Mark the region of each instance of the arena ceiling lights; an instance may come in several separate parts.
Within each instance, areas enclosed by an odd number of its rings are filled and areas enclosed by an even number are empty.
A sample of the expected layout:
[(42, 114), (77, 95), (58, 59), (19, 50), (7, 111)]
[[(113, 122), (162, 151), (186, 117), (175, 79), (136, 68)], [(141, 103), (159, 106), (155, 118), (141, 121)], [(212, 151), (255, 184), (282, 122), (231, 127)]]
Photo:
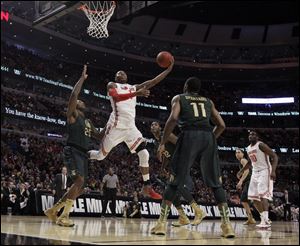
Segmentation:
[(281, 104), (290, 103), (294, 103), (294, 97), (283, 97), (279, 98), (242, 98), (242, 103), (245, 104)]

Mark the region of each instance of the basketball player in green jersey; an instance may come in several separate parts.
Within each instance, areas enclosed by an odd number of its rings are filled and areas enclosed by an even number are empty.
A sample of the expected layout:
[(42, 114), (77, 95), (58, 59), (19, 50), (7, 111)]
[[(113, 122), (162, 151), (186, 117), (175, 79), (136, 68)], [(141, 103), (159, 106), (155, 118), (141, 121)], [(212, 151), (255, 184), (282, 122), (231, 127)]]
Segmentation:
[[(91, 138), (101, 140), (103, 136), (104, 131), (98, 132), (95, 128), (90, 120), (85, 117), (85, 113), (86, 107), (84, 101), (78, 100), (78, 96), (81, 90), (83, 83), (87, 78), (87, 67), (85, 64), (81, 77), (74, 87), (69, 100), (67, 112), (67, 127), (68, 137), (66, 146), (64, 148), (64, 162), (68, 168), (69, 174), (73, 180), (73, 184), (69, 190), (53, 207), (43, 212), (49, 219), (59, 225), (69, 227), (74, 226), (74, 223), (69, 218), (69, 214), (75, 199), (82, 194), (88, 173), (88, 155), (87, 157), (88, 145)], [(64, 209), (61, 215), (57, 219), (57, 214), (64, 206)]]
[[(242, 204), (246, 211), (248, 218), (248, 220), (243, 224), (245, 225), (256, 224), (256, 222), (254, 218), (253, 217), (249, 204), (248, 195), (248, 191), (251, 175), (251, 169), (249, 169), (245, 171), (239, 181), (236, 187), (238, 191), (242, 191), (240, 198)], [(248, 162), (248, 161), (245, 157), (244, 159), (244, 154), (242, 150), (240, 149), (236, 149), (235, 154), (235, 155), (237, 159), (240, 163), (240, 169), (242, 169)]]
[[(191, 194), (193, 187), (193, 181), (189, 172), (187, 175), (182, 194), (178, 192), (177, 196), (173, 202), (173, 204), (178, 211), (179, 217), (177, 222), (172, 223), (173, 226), (177, 227), (186, 225), (190, 223), (189, 219), (184, 212), (183, 208), (180, 201), (181, 195), (191, 206), (195, 212), (195, 217), (192, 223), (193, 226), (200, 224), (206, 215), (204, 211), (198, 207), (196, 203)], [(170, 169), (169, 166), (171, 160), (175, 150), (178, 138), (175, 134), (171, 133), (165, 146), (165, 150), (163, 154), (162, 163), (162, 168), (160, 173), (165, 174), (169, 174), (168, 170)], [(151, 131), (155, 139), (155, 144), (158, 146), (161, 140), (163, 133), (159, 122), (152, 122), (151, 127)]]
[[(229, 219), (229, 211), (226, 196), (221, 181), (221, 175), (216, 140), (225, 129), (225, 123), (211, 100), (205, 97), (200, 96), (201, 81), (197, 77), (192, 77), (186, 80), (184, 88), (184, 94), (177, 95), (171, 100), (172, 108), (170, 116), (165, 125), (164, 132), (158, 151), (158, 156), (161, 160), (167, 142), (177, 123), (182, 131), (177, 141), (175, 152), (171, 161), (172, 173), (170, 178), (170, 182), (164, 193), (160, 216), (156, 225), (151, 231), (157, 235), (166, 235), (166, 223), (170, 208), (172, 203), (176, 197), (177, 192), (182, 190), (191, 167), (199, 155), (201, 155), (200, 165), (202, 176), (204, 183), (212, 189), (217, 202), (221, 217), (221, 222), (222, 236), (226, 238), (236, 237)], [(211, 120), (216, 126), (215, 129), (210, 123)]]

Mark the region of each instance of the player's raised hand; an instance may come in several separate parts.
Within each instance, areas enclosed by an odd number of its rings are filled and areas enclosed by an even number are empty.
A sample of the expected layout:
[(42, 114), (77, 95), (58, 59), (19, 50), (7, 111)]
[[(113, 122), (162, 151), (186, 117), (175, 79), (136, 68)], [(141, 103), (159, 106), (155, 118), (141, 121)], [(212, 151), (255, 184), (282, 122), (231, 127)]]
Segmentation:
[(163, 154), (165, 150), (165, 145), (164, 144), (160, 144), (158, 149), (157, 152), (157, 156), (160, 162), (162, 162), (163, 158)]
[(174, 57), (172, 55), (171, 63), (167, 70), (171, 71), (173, 68), (175, 61)]
[(137, 91), (136, 92), (136, 96), (147, 97), (145, 98), (149, 97), (150, 93), (150, 90), (146, 89), (146, 87), (144, 87), (142, 88)]
[(87, 70), (87, 65), (84, 65), (83, 72), (82, 71), (82, 76), (81, 76), (85, 81), (88, 77)]

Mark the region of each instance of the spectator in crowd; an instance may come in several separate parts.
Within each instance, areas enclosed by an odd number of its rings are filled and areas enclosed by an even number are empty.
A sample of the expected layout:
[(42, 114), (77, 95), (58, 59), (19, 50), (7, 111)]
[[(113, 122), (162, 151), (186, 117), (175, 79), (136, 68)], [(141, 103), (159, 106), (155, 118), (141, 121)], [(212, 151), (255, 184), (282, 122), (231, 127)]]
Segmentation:
[(117, 175), (113, 173), (115, 172), (114, 171), (112, 167), (110, 167), (107, 174), (103, 177), (102, 186), (103, 184), (104, 193), (103, 208), (102, 215), (105, 216), (106, 214), (107, 205), (109, 200), (111, 200), (111, 212), (113, 217), (115, 217), (116, 213), (116, 199), (117, 189), (120, 189), (119, 180)]
[(138, 194), (136, 191), (134, 192), (133, 201), (127, 202), (123, 209), (123, 217), (128, 218), (141, 218), (141, 210), (140, 205), (138, 199)]
[(291, 216), (292, 218), (291, 213), (291, 197), (289, 197), (289, 193), (288, 190), (284, 190), (283, 203), (284, 201), (283, 205), (284, 209), (284, 220), (292, 221), (291, 220)]

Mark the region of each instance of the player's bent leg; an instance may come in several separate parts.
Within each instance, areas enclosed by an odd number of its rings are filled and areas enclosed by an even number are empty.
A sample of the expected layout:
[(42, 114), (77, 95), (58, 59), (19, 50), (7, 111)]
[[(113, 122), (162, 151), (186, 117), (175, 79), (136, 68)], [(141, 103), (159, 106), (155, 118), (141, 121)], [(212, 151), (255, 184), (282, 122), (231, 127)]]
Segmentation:
[(145, 148), (146, 144), (145, 142), (142, 142), (135, 150), (139, 158), (139, 164), (143, 179), (144, 184), (143, 191), (144, 194), (152, 198), (157, 200), (162, 199), (162, 196), (153, 190), (152, 186), (151, 188), (149, 169), (149, 153), (147, 149)]

